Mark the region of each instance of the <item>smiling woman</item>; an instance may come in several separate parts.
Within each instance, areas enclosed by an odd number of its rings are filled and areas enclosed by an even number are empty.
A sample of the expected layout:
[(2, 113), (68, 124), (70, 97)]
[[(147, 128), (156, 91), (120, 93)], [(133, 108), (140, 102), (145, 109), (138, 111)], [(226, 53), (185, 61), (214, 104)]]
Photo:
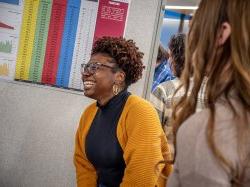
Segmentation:
[(166, 181), (159, 174), (169, 175), (172, 166), (168, 164), (161, 166), (160, 173), (155, 173), (155, 165), (163, 159), (169, 159), (170, 153), (166, 139), (156, 112), (152, 105), (145, 100), (128, 92), (127, 89), (131, 84), (136, 82), (141, 78), (144, 67), (142, 61), (143, 53), (140, 52), (134, 41), (121, 38), (103, 37), (95, 42), (90, 60), (87, 64), (82, 64), (82, 79), (84, 87), (84, 95), (97, 101), (89, 106), (84, 112), (81, 118), (76, 136), (74, 162), (76, 167), (77, 181), (77, 185), (83, 187), (97, 186), (102, 187), (135, 186), (156, 186), (160, 187), (164, 186)]
[(93, 99), (97, 100), (100, 105), (105, 105), (113, 96), (118, 94), (118, 91), (114, 92), (113, 86), (115, 88), (119, 88), (119, 90), (123, 90), (125, 86), (123, 85), (124, 77), (124, 72), (116, 66), (116, 64), (110, 62), (115, 61), (115, 60), (107, 54), (105, 53), (99, 52), (97, 53), (92, 55), (90, 61), (85, 66), (85, 67), (82, 72), (82, 76), (84, 88), (84, 95)]

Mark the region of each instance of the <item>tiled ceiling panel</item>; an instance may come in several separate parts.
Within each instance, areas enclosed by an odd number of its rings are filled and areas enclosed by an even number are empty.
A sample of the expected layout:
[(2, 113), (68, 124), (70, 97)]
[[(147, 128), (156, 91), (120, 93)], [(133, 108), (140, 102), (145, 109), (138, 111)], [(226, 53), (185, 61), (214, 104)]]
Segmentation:
[[(165, 0), (165, 5), (172, 6), (198, 6), (198, 5), (200, 1), (201, 0)], [(194, 10), (186, 10), (180, 9), (178, 10), (176, 9), (173, 11), (186, 14), (193, 14), (194, 12)]]
[(167, 5), (176, 6), (197, 6), (200, 1), (201, 0), (165, 0), (165, 1)]

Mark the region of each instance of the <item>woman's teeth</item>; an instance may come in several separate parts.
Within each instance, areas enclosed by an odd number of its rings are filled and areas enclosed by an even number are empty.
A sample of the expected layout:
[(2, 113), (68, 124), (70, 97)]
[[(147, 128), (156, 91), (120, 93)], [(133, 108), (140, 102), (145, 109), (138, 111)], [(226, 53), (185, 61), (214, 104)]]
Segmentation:
[(95, 83), (90, 81), (86, 81), (82, 84), (84, 85), (84, 89), (87, 89), (93, 86), (94, 84)]

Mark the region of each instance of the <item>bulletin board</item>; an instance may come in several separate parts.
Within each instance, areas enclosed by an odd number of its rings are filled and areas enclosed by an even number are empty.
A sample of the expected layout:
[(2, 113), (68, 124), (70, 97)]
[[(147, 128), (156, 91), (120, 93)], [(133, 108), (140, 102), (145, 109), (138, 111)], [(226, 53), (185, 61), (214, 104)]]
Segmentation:
[(8, 80), (23, 81), (32, 83), (48, 85), (68, 89), (81, 90), (83, 89), (81, 81), (80, 67), (82, 63), (87, 63), (90, 57), (91, 51), (94, 41), (103, 36), (124, 36), (130, 0), (0, 0), (0, 78)]

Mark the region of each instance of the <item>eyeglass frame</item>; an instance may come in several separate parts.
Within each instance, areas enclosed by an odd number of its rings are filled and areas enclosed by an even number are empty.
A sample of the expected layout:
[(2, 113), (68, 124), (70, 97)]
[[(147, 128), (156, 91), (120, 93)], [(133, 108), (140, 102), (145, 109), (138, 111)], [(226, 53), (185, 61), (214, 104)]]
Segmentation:
[[(89, 62), (87, 63), (82, 63), (81, 66), (81, 73), (86, 73), (86, 72), (90, 74), (95, 74), (98, 69), (100, 69), (100, 67), (104, 67), (108, 68), (112, 70), (119, 69), (118, 67), (114, 67), (100, 63), (101, 62)], [(95, 69), (90, 69), (93, 67), (95, 67)]]

